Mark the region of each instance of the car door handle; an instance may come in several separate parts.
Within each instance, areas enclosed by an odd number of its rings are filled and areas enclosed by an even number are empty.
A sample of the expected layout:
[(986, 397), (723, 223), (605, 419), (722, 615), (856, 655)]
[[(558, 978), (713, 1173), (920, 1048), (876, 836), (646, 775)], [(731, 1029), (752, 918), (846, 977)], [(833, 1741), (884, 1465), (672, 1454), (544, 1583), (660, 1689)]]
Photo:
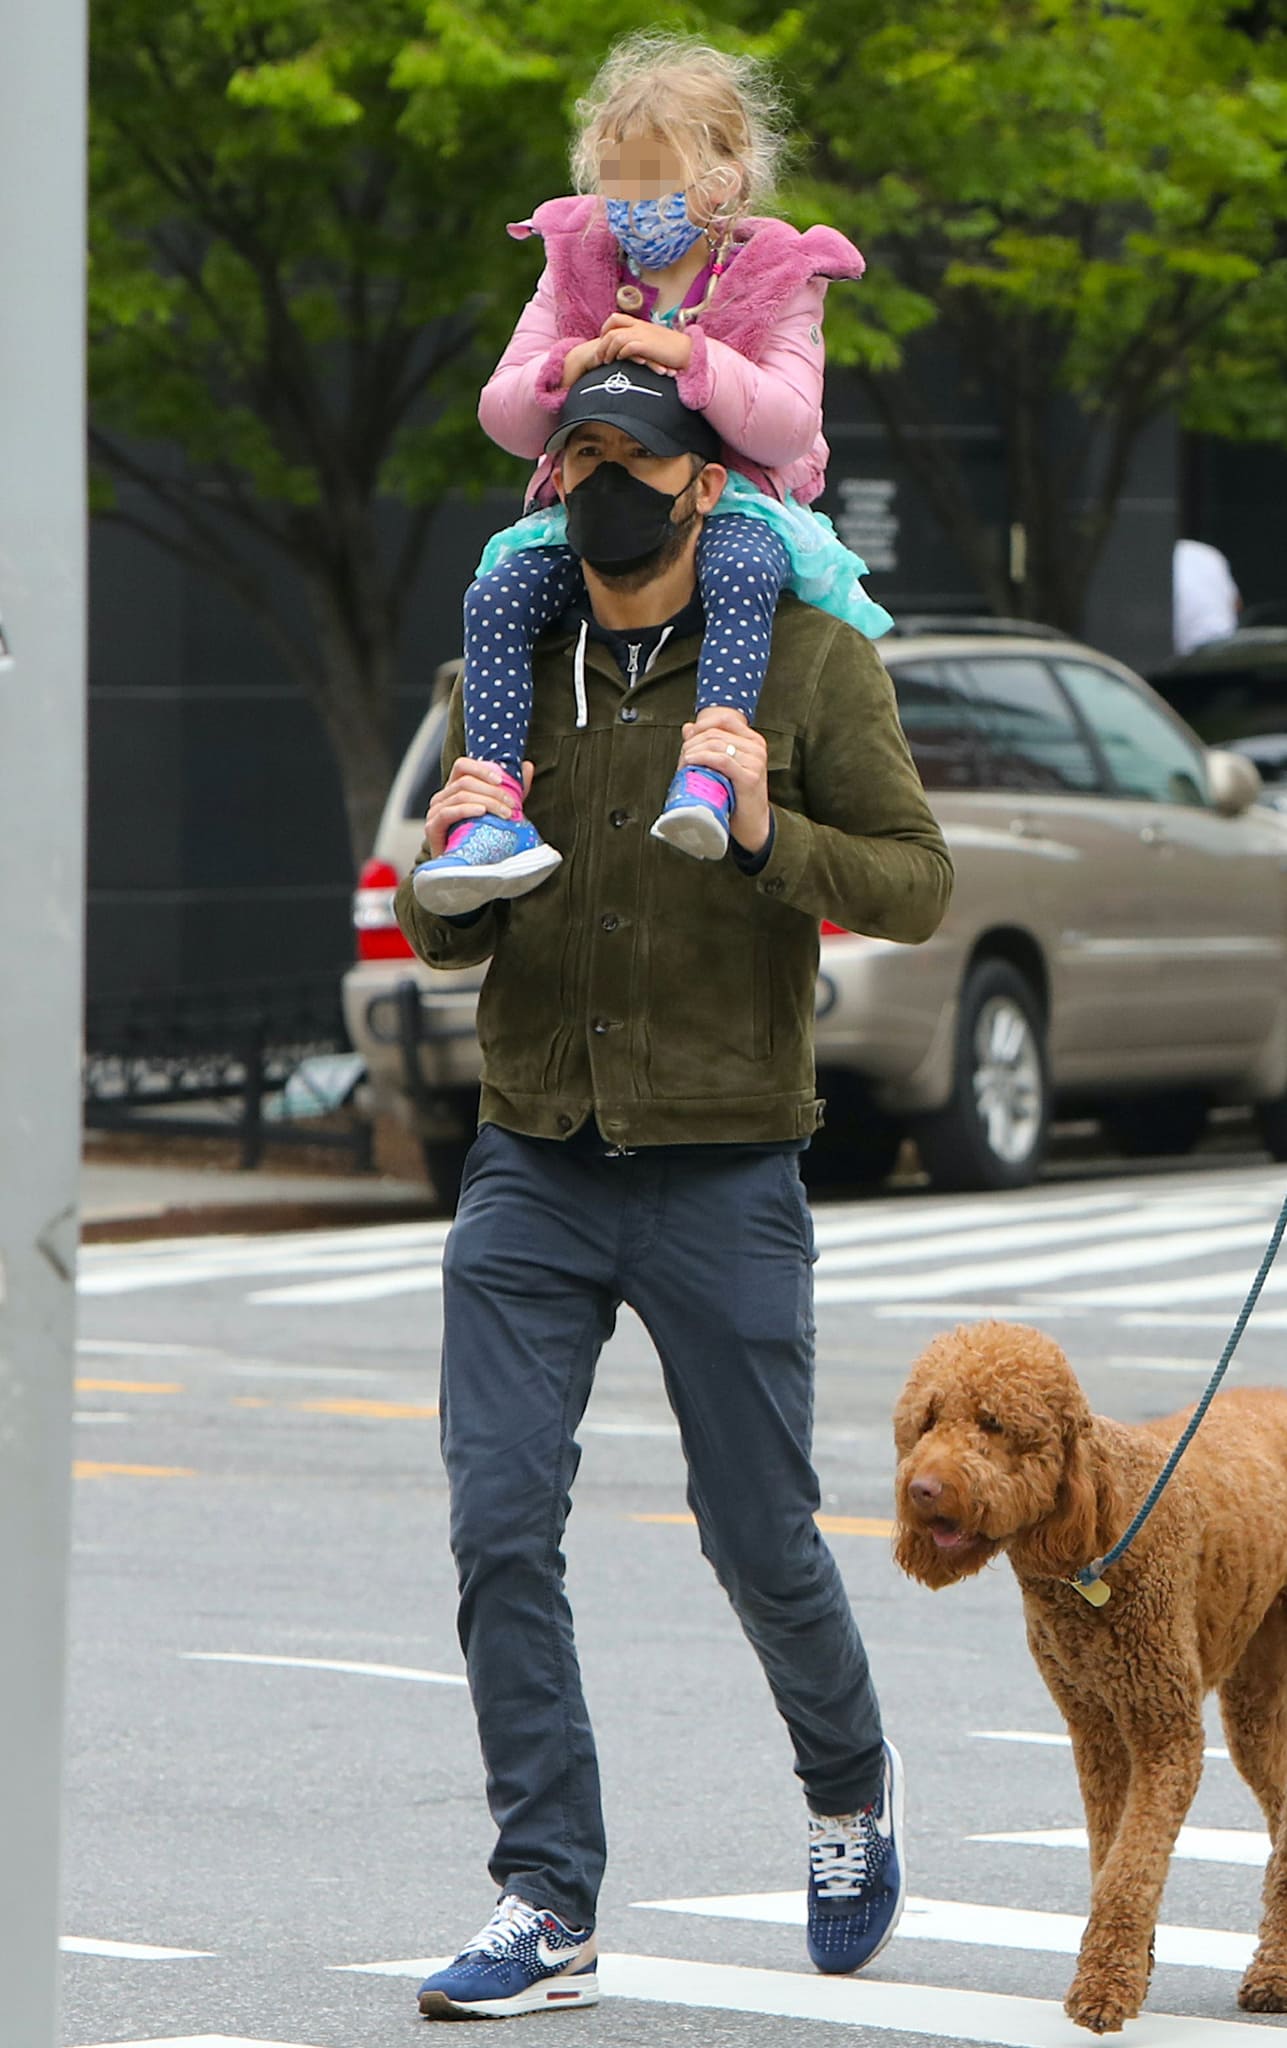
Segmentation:
[(1013, 817), (1009, 822), (1009, 831), (1012, 836), (1018, 838), (1030, 837), (1034, 836), (1034, 828), (1028, 820), (1022, 817)]
[(1146, 845), (1161, 845), (1166, 843), (1166, 834), (1160, 827), (1145, 824), (1140, 830), (1139, 837), (1142, 843)]

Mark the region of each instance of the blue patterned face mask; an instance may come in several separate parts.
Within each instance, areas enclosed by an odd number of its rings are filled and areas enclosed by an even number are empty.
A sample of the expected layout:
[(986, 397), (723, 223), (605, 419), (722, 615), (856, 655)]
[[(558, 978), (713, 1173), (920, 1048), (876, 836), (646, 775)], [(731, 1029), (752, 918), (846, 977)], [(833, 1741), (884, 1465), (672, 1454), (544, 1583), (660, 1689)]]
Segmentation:
[(645, 271), (664, 270), (684, 256), (704, 233), (704, 229), (692, 223), (688, 217), (685, 192), (678, 190), (659, 199), (633, 202), (606, 198), (605, 206), (608, 224), (626, 256), (637, 269)]

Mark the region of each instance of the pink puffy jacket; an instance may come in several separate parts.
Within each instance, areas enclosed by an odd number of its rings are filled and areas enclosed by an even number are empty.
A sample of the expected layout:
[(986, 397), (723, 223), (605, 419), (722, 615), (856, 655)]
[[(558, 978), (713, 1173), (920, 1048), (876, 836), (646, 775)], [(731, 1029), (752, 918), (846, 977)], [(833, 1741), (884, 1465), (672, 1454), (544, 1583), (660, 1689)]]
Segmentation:
[[(690, 366), (677, 377), (683, 402), (704, 414), (725, 440), (724, 460), (774, 496), (810, 504), (824, 488), (828, 449), (822, 434), (823, 349), (821, 327), (828, 280), (861, 278), (866, 264), (858, 250), (834, 229), (817, 225), (802, 233), (779, 220), (748, 218), (735, 228), (736, 255), (700, 316), (685, 328), (694, 343)], [(539, 234), (546, 246), (546, 268), (479, 403), (479, 420), (490, 438), (509, 452), (539, 462), (526, 496), (529, 505), (551, 501), (550, 462), (541, 453), (563, 403), (562, 366), (571, 348), (598, 335), (605, 320), (616, 311), (621, 254), (596, 197), (548, 200), (526, 222), (510, 225), (516, 240)]]

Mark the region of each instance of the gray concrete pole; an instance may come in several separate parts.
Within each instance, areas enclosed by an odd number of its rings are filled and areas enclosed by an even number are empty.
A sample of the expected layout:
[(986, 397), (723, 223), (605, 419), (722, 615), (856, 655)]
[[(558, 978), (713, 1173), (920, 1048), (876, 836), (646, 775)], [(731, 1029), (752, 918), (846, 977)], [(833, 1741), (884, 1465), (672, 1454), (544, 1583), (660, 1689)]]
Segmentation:
[(0, 2039), (16, 2048), (55, 2048), (57, 2014), (58, 1853), (74, 1334), (73, 1291), (78, 1166), (84, 778), (84, 350), (85, 0), (0, 0), (0, 658)]

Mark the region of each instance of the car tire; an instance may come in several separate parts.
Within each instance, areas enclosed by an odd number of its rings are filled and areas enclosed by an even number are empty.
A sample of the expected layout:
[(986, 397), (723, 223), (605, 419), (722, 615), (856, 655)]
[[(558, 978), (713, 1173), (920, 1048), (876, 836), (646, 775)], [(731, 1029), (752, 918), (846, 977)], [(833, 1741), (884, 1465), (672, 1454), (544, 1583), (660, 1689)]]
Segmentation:
[(1254, 1108), (1255, 1121), (1263, 1145), (1272, 1160), (1279, 1162), (1287, 1161), (1287, 1096), (1281, 1096), (1272, 1100), (1256, 1104)]
[(922, 1164), (935, 1190), (1003, 1190), (1028, 1185), (1036, 1178), (1046, 1152), (1051, 1096), (1042, 1005), (1027, 978), (1009, 962), (996, 959), (980, 961), (970, 970), (962, 988), (958, 1012), (953, 1093), (946, 1107), (918, 1119), (914, 1132)]
[(1126, 1158), (1181, 1157), (1194, 1149), (1205, 1132), (1208, 1119), (1208, 1104), (1203, 1096), (1191, 1091), (1174, 1091), (1116, 1103), (1100, 1117), (1102, 1126), (1112, 1145)]
[(826, 1100), (826, 1120), (802, 1155), (802, 1176), (808, 1189), (879, 1186), (895, 1168), (903, 1137), (902, 1127), (875, 1106), (864, 1083), (845, 1070), (828, 1070), (818, 1075), (818, 1091)]
[(425, 1171), (438, 1203), (446, 1213), (454, 1213), (458, 1201), (465, 1163), (474, 1138), (472, 1134), (466, 1137), (448, 1139), (422, 1140), (421, 1150)]

